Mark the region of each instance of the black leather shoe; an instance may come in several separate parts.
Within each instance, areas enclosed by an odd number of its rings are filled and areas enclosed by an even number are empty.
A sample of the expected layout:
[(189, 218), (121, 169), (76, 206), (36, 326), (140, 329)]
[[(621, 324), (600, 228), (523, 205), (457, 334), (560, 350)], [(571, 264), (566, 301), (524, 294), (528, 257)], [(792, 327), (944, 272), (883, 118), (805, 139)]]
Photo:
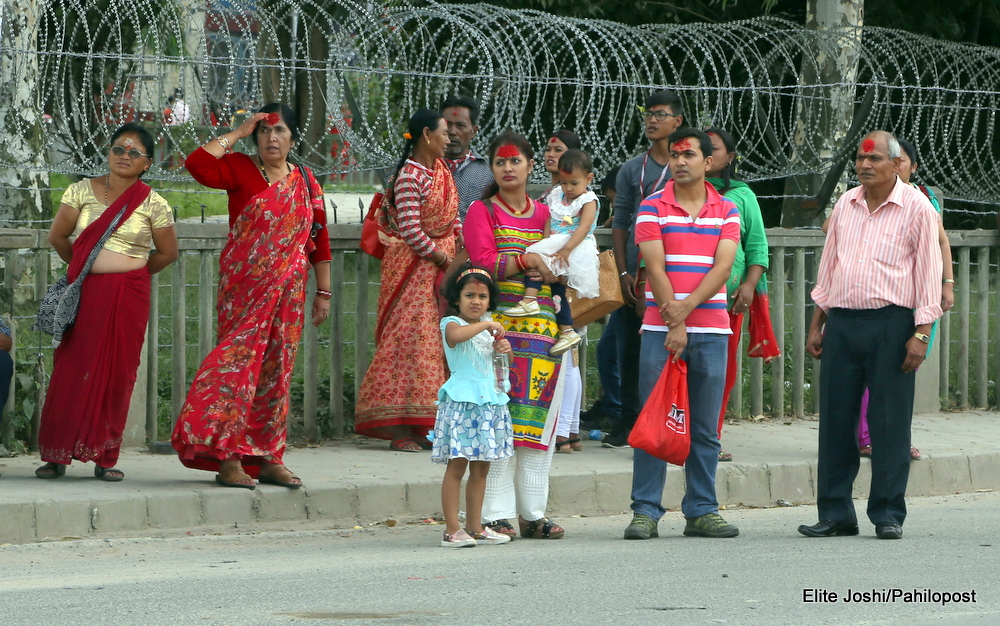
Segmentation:
[(876, 536), (880, 539), (901, 539), (903, 533), (901, 525), (892, 523), (880, 523), (876, 525)]
[(798, 528), (798, 532), (808, 537), (854, 536), (859, 534), (858, 525), (841, 522), (834, 522), (827, 520), (823, 520), (813, 526), (801, 525)]

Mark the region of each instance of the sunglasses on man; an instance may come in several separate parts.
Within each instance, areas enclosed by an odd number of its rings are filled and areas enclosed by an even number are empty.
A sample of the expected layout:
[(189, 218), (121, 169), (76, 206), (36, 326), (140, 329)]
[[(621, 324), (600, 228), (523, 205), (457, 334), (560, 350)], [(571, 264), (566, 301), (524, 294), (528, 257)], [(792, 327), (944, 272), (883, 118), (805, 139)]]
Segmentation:
[(124, 147), (115, 145), (111, 149), (112, 153), (117, 156), (122, 156), (127, 153), (130, 158), (134, 160), (143, 157), (149, 157), (152, 155), (145, 154), (136, 149), (130, 149), (126, 150)]

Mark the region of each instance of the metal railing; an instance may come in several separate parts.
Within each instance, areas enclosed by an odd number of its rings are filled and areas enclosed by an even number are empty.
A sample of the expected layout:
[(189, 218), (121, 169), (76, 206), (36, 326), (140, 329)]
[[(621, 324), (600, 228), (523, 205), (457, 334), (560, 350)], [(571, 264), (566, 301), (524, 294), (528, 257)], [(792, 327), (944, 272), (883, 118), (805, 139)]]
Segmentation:
[[(361, 224), (330, 225), (332, 298), (330, 321), (319, 330), (306, 322), (293, 388), (292, 428), (296, 435), (312, 441), (342, 435), (349, 429), (354, 397), (369, 363), (378, 291), (378, 263), (357, 250)], [(177, 223), (180, 260), (153, 279), (146, 367), (146, 432), (150, 442), (163, 438), (166, 424), (175, 421), (199, 363), (214, 345), (218, 256), (229, 232), (225, 224)], [(745, 337), (741, 347), (739, 383), (733, 391), (729, 410), (741, 417), (765, 414), (795, 416), (818, 412), (819, 363), (806, 355), (804, 347), (812, 306), (809, 296), (816, 274), (825, 236), (818, 230), (768, 229), (772, 265), (768, 273), (772, 320), (782, 355), (768, 364), (745, 357)], [(995, 383), (1000, 377), (1000, 326), (996, 322), (1000, 301), (996, 295), (997, 259), (992, 250), (1000, 241), (997, 231), (953, 231), (949, 233), (956, 266), (956, 306), (941, 322), (935, 349), (941, 364), (939, 395), (946, 408), (985, 407), (996, 404)], [(48, 340), (28, 331), (39, 298), (63, 266), (47, 243), (45, 230), (0, 229), (0, 247), (5, 265), (2, 301), (20, 331), (15, 359), (38, 358), (50, 372), (51, 353)], [(35, 433), (45, 383), (34, 389)], [(600, 245), (610, 245), (610, 231), (597, 231)], [(591, 328), (592, 344), (599, 327)]]

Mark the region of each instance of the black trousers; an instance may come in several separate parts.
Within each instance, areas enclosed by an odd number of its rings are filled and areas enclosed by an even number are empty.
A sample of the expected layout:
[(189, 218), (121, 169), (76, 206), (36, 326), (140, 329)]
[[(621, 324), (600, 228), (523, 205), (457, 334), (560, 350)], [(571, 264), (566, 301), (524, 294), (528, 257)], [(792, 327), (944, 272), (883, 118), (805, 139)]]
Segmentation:
[(858, 521), (852, 500), (852, 489), (860, 464), (856, 432), (864, 389), (869, 388), (868, 422), (872, 444), (870, 493), (867, 514), (872, 524), (887, 523), (903, 524), (906, 514), (904, 498), (908, 477), (910, 458), (909, 453), (915, 379), (915, 372), (905, 373), (901, 369), (906, 353), (905, 346), (915, 329), (912, 309), (894, 306), (868, 310), (830, 309), (822, 345), (817, 500), (819, 519), (853, 524)]
[(627, 437), (635, 423), (641, 408), (639, 393), (639, 363), (641, 347), (641, 337), (639, 333), (643, 321), (636, 313), (634, 307), (627, 304), (617, 310), (617, 343), (620, 380), (620, 393), (621, 411), (619, 420), (613, 425), (613, 432)]

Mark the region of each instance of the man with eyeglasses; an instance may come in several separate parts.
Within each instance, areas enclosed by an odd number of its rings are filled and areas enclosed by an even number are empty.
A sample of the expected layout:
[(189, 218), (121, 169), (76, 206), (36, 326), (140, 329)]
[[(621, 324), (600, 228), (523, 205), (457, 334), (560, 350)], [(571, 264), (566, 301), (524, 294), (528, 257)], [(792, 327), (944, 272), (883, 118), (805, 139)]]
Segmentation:
[[(650, 95), (641, 114), (644, 121), (645, 133), (651, 144), (648, 150), (623, 164), (617, 178), (612, 233), (615, 258), (626, 305), (618, 310), (616, 327), (621, 385), (621, 415), (602, 445), (608, 448), (626, 448), (629, 434), (641, 408), (638, 389), (639, 371), (641, 314), (637, 311), (635, 291), (639, 249), (635, 242), (636, 218), (639, 206), (645, 198), (662, 189), (671, 176), (669, 169), (669, 136), (683, 124), (683, 112), (679, 96), (671, 90), (661, 90)], [(646, 307), (643, 300), (639, 308)]]

